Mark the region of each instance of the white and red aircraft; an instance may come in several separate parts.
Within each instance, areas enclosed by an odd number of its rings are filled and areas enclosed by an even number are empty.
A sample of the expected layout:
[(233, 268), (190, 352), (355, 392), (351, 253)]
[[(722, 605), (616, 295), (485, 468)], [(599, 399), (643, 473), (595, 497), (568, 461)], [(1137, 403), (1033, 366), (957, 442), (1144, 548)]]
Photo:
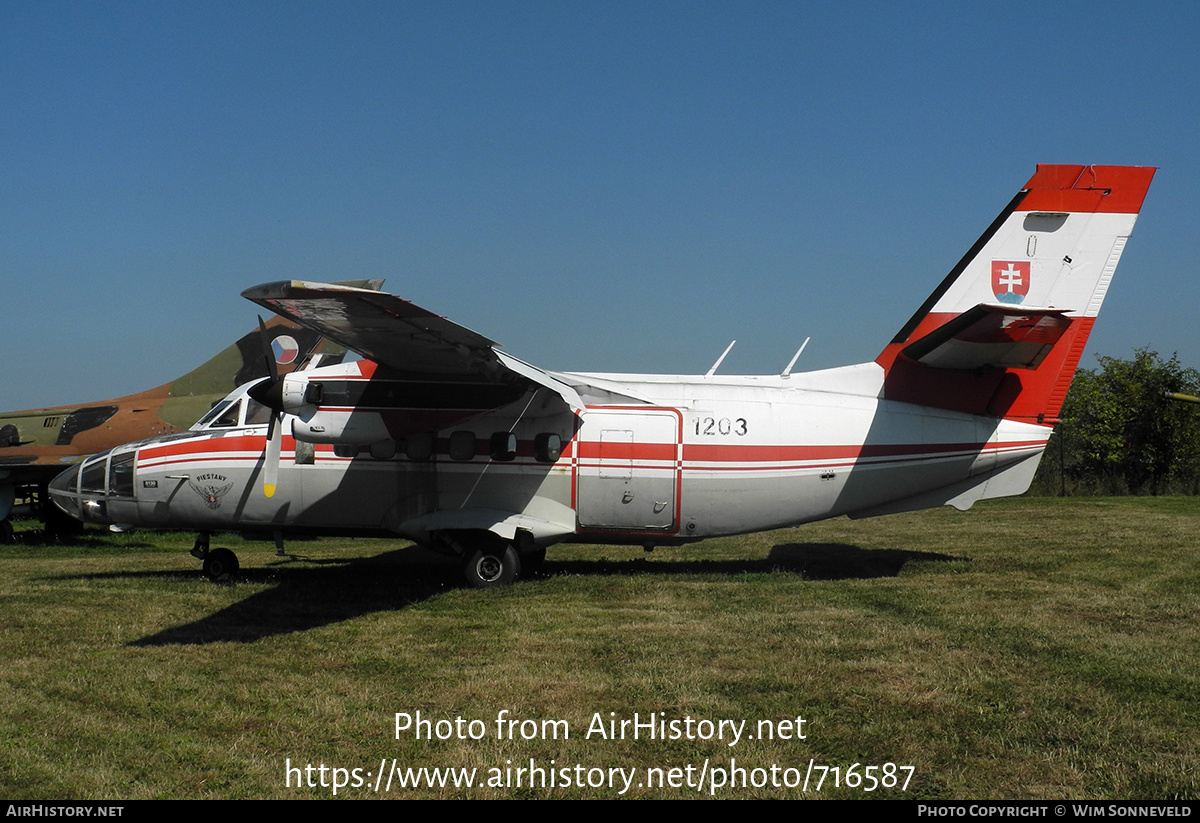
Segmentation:
[(197, 529), (197, 554), (213, 579), (237, 572), (237, 558), (226, 549), (208, 549), (207, 533), (225, 530), (316, 533), (397, 535), (462, 557), (468, 580), (477, 587), (507, 584), (544, 557), (547, 546), (560, 542), (667, 544), (773, 529), (841, 515), (856, 518), (947, 505), (966, 510), (977, 500), (1020, 494), (1030, 483), (1155, 170), (1143, 167), (1042, 165), (873, 362), (807, 373), (743, 376), (674, 376), (548, 372), (501, 352), (493, 341), (395, 296), (353, 288), (286, 280), (249, 289), (243, 296), (364, 355), (358, 362), (270, 377), (236, 390), (187, 432), (140, 441), (97, 455), (59, 476), (50, 487), (59, 507), (93, 524)]

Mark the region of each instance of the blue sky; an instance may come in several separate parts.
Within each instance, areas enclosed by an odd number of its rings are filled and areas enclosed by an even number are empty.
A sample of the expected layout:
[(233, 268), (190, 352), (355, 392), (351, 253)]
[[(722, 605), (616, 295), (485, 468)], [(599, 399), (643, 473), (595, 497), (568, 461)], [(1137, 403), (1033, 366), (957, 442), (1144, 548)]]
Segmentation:
[(703, 373), (735, 337), (722, 373), (778, 373), (807, 335), (813, 337), (796, 370), (871, 360), (1041, 162), (1152, 165), (1160, 167), (1086, 355), (1128, 356), (1142, 345), (1200, 367), (1197, 276), (1196, 136), (1200, 134), (1200, 6), (1182, 3), (913, 3), (701, 2), (81, 3), (0, 1), (0, 315), (6, 335), (0, 409), (100, 400), (149, 388), (187, 371), (254, 326), (256, 307), (238, 296), (244, 288), (271, 280), (387, 277), (387, 289), (499, 341), (517, 357), (551, 369)]

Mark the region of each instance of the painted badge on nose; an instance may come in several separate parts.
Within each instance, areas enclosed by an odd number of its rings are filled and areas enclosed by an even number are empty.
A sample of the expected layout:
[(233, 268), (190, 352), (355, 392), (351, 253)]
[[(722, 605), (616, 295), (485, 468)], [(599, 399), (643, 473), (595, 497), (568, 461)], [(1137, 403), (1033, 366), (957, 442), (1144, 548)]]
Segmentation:
[(198, 476), (193, 480), (189, 480), (189, 485), (193, 491), (203, 498), (208, 508), (215, 510), (219, 508), (223, 498), (233, 486), (234, 482), (228, 482), (225, 476), (213, 473), (206, 473)]

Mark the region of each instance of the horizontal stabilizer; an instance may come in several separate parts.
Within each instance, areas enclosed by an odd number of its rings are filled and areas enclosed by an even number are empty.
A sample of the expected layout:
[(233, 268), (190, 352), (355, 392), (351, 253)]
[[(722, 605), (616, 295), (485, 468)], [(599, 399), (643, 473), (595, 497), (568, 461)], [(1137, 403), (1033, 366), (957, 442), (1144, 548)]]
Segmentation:
[(900, 352), (905, 356), (930, 367), (942, 369), (973, 370), (987, 366), (1002, 368), (1036, 368), (1071, 324), (1064, 315), (1068, 310), (989, 304), (979, 304), (909, 345)]

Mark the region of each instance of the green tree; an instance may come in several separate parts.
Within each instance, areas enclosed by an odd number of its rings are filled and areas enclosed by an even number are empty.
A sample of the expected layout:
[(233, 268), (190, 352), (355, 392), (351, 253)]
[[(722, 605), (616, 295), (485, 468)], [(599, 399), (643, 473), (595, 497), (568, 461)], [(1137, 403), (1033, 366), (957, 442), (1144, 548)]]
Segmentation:
[(1200, 394), (1200, 372), (1183, 366), (1176, 355), (1165, 361), (1154, 351), (1138, 348), (1130, 360), (1098, 356), (1099, 370), (1078, 369), (1062, 410), (1062, 421), (1052, 438), (1034, 487), (1046, 492), (1124, 494), (1200, 493), (1200, 407), (1166, 399), (1166, 392)]

